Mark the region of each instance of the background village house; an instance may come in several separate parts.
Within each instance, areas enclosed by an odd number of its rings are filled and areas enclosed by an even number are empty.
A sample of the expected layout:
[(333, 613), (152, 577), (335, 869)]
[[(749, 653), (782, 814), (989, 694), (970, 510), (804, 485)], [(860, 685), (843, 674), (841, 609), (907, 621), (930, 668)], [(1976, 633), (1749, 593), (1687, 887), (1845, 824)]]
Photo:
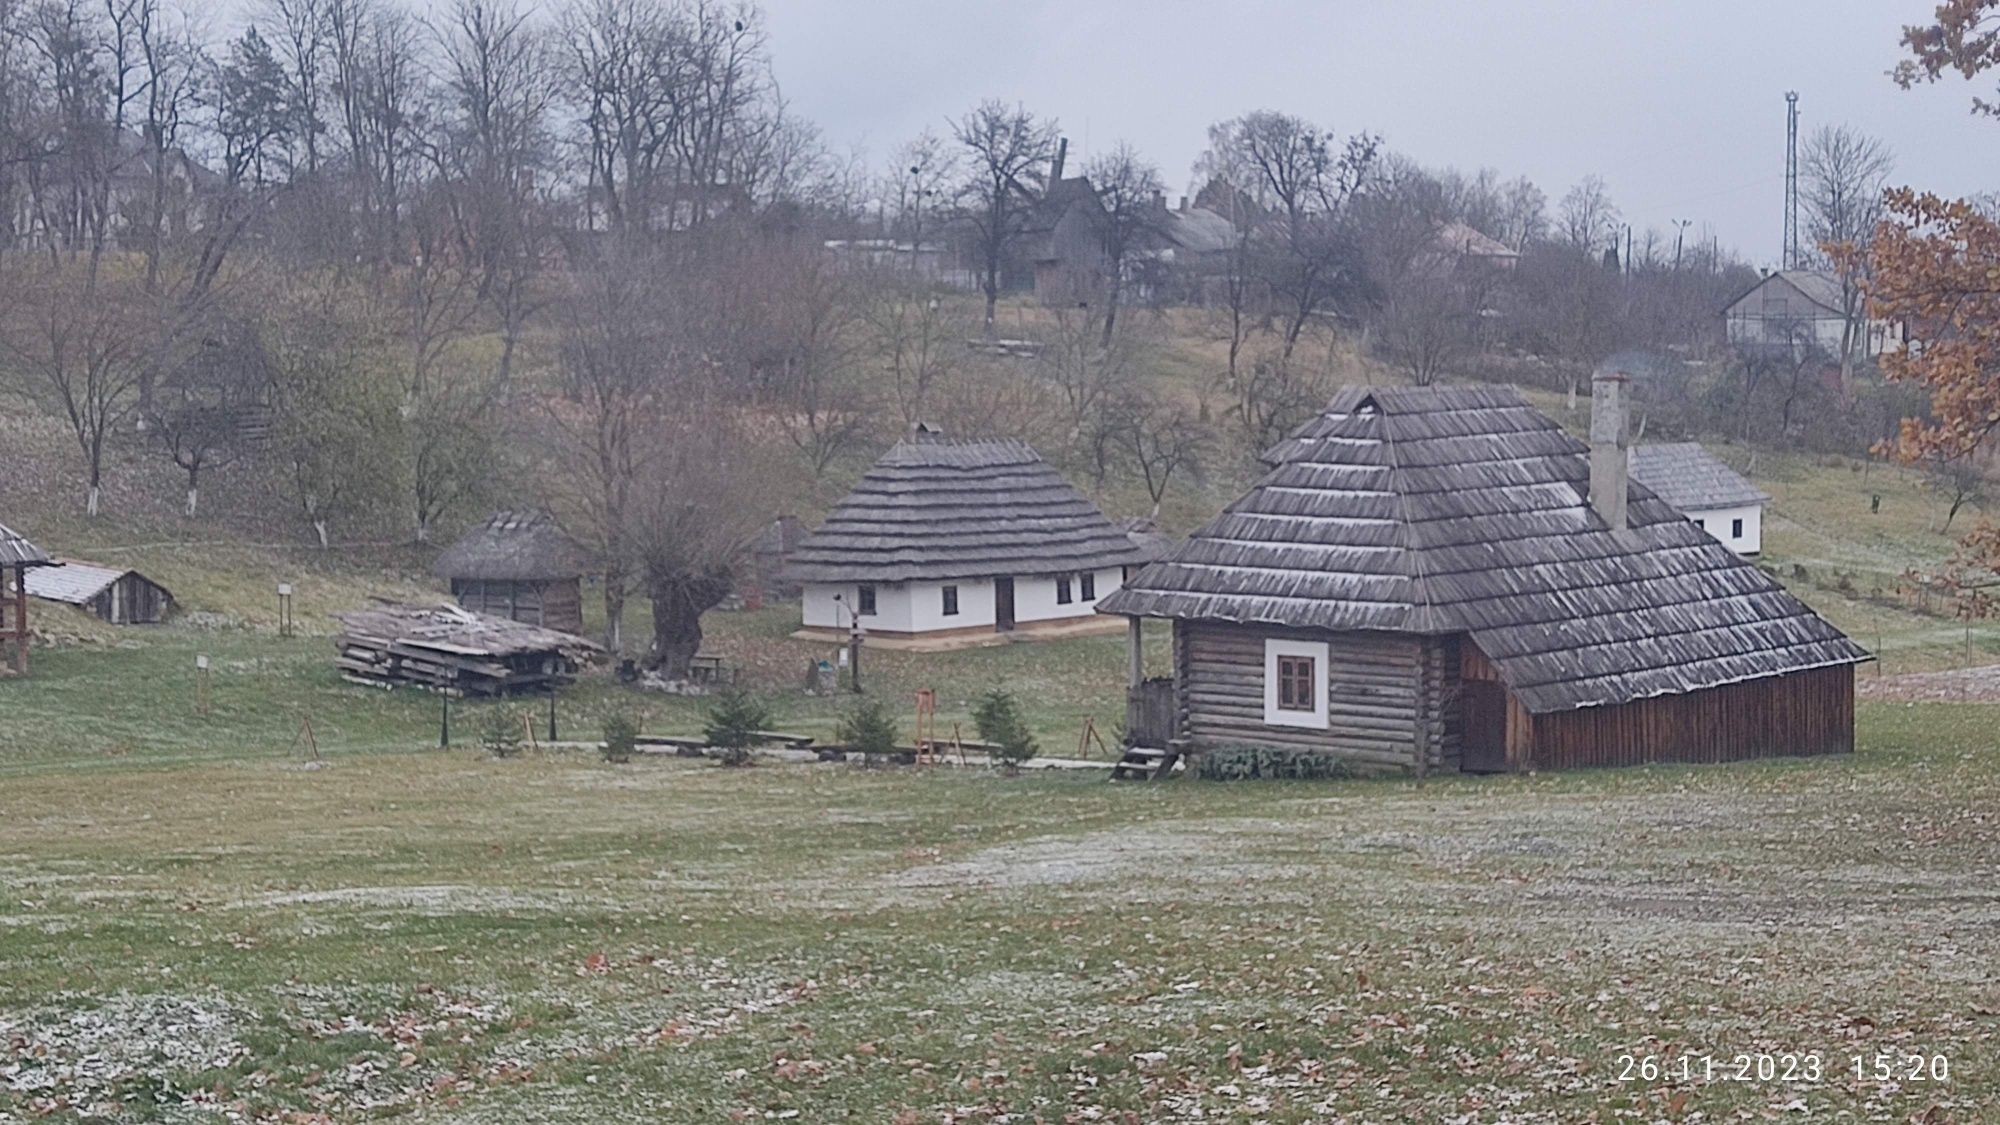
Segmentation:
[(1172, 729), (1136, 731), (1195, 753), (1232, 746), (1284, 746), (1330, 753), (1367, 767), (1492, 771), (1846, 752), (1853, 748), (1853, 665), (1870, 656), (1775, 582), (1629, 478), (1623, 375), (1596, 379), (1589, 447), (1506, 388), (1346, 388), (1325, 412), (1265, 455), (1272, 470), (1246, 494), (1098, 608), (1130, 618), (1134, 718), (1148, 693), (1139, 653), (1143, 618), (1173, 621)]
[(27, 571), (27, 592), (36, 598), (76, 606), (107, 622), (120, 625), (158, 624), (170, 614), (175, 603), (168, 589), (135, 570), (66, 559), (58, 566)]
[[(1831, 272), (1814, 270), (1779, 270), (1766, 275), (1726, 306), (1724, 312), (1726, 340), (1738, 350), (1779, 352), (1802, 358), (1803, 351), (1814, 348), (1828, 356), (1840, 356), (1847, 320), (1840, 279)], [(1859, 355), (1873, 358), (1902, 345), (1906, 339), (1905, 325), (1882, 319), (1865, 319), (1855, 351)]]
[(1142, 550), (1031, 448), (1015, 440), (955, 440), (919, 434), (892, 447), (790, 556), (789, 575), (803, 586), (803, 636), (843, 639), (858, 614), (871, 644), (928, 641), (976, 643), (1022, 634), (1100, 631), (1104, 620), (1093, 615), (1097, 601), (1120, 587), (1127, 567), (1142, 561)]
[(1755, 556), (1761, 552), (1761, 515), (1771, 497), (1695, 442), (1638, 445), (1631, 450), (1631, 470), (1633, 478), (1740, 556)]
[(581, 580), (595, 565), (589, 551), (566, 534), (553, 517), (541, 512), (498, 512), (445, 550), (436, 561), (433, 572), (449, 582), (453, 597), (467, 610), (573, 634), (583, 631)]

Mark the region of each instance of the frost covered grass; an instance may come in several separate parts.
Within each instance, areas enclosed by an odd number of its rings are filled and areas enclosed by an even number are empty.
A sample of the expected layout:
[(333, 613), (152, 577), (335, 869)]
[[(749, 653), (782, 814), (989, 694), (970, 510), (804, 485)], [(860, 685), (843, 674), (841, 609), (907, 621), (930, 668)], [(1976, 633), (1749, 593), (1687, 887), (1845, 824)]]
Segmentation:
[[(1972, 1120), (2000, 1114), (2000, 891), (2000, 755), (1984, 708), (1865, 704), (1862, 753), (1846, 759), (1407, 783), (1105, 785), (1096, 775), (1015, 777), (786, 764), (731, 771), (671, 759), (611, 767), (581, 753), (494, 761), (469, 752), (340, 753), (313, 771), (280, 756), (19, 758), (0, 784), (0, 1118), (167, 1120), (699, 1121), (1682, 1120), (1751, 1117)], [(1822, 1052), (1831, 1075), (1817, 1084), (1618, 1081), (1620, 1054)], [(1880, 1050), (1946, 1055), (1950, 1084), (1854, 1082), (1847, 1058)]]

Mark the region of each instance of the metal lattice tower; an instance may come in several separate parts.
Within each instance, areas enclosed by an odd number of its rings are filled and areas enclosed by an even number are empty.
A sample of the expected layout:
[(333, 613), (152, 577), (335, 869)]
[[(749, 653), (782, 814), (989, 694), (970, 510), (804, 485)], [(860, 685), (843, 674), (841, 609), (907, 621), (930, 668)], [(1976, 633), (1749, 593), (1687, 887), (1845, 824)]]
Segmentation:
[(1797, 269), (1800, 264), (1798, 226), (1798, 170), (1797, 159), (1798, 93), (1789, 90), (1785, 95), (1787, 106), (1787, 141), (1782, 266), (1786, 269)]

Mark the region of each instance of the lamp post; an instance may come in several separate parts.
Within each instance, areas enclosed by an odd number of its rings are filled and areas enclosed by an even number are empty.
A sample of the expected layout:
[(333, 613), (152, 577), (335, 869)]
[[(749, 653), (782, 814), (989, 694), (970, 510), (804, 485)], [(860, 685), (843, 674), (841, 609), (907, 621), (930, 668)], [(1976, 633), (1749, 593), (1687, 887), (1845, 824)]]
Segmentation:
[(440, 689), (441, 702), (441, 714), (439, 738), (439, 748), (448, 749), (450, 745), (450, 698), (449, 691)]

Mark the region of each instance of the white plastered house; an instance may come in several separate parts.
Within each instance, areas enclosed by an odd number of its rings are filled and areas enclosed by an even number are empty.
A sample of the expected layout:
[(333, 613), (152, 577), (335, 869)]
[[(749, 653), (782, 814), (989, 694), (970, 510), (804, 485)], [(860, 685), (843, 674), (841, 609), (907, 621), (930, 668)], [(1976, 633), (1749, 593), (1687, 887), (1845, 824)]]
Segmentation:
[(1633, 446), (1631, 476), (1740, 556), (1753, 556), (1761, 553), (1761, 516), (1771, 497), (1721, 461), (1696, 442)]

